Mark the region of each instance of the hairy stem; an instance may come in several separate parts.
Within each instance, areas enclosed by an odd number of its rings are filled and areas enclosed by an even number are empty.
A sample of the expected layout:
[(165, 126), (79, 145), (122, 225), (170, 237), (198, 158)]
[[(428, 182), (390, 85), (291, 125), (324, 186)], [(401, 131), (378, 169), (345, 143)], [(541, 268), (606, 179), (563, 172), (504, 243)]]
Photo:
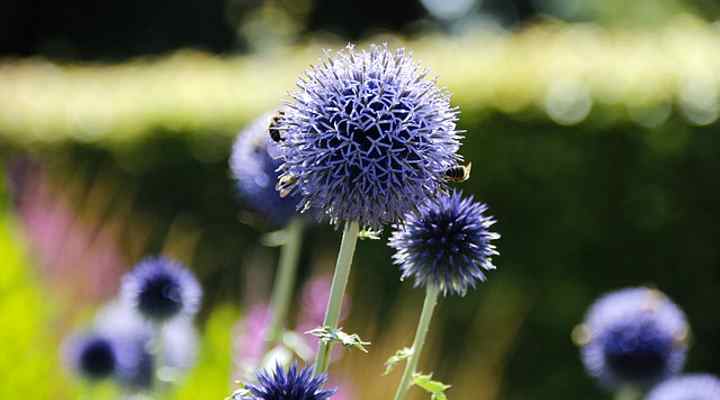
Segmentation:
[[(353, 258), (358, 238), (359, 228), (358, 222), (354, 221), (347, 221), (345, 225), (332, 282), (330, 296), (326, 310), (323, 326), (337, 329), (343, 302), (344, 295), (347, 285)], [(328, 368), (332, 344), (321, 341), (315, 362), (314, 370), (316, 374), (325, 373)]]
[(396, 400), (401, 400), (405, 398), (409, 389), (421, 355), (422, 349), (424, 345), (432, 318), (434, 309), (438, 300), (440, 290), (436, 285), (428, 284), (426, 288), (426, 294), (421, 314), (412, 348), (412, 355), (407, 359), (405, 369), (394, 398)]
[(295, 217), (290, 222), (285, 230), (287, 236), (286, 241), (282, 247), (279, 263), (279, 268), (277, 272), (273, 287), (273, 291), (271, 299), (271, 320), (269, 328), (266, 334), (266, 344), (269, 345), (280, 340), (284, 332), (289, 306), (292, 299), (293, 287), (294, 289), (302, 240), (303, 220), (299, 217)]

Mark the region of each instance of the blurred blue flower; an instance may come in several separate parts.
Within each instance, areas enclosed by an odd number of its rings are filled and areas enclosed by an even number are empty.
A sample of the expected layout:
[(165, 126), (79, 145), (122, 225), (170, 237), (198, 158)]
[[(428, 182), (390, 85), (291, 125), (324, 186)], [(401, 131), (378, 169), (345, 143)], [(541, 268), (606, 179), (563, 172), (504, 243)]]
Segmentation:
[(325, 383), (327, 378), (325, 374), (314, 376), (311, 368), (299, 369), (297, 365), (293, 364), (286, 374), (278, 364), (273, 372), (262, 371), (257, 374), (258, 384), (248, 384), (246, 387), (255, 399), (253, 400), (325, 400), (331, 398), (336, 390), (325, 390), (321, 388)]
[(193, 321), (189, 318), (175, 318), (162, 326), (161, 331), (161, 338), (163, 342), (163, 354), (162, 361), (167, 373), (171, 375), (167, 378), (176, 379), (181, 374), (187, 371), (193, 367), (197, 358), (198, 334), (194, 326)]
[(576, 339), (581, 346), (582, 359), (588, 372), (607, 388), (615, 388), (630, 385), (642, 388), (650, 386), (679, 372), (683, 367), (687, 350), (687, 340), (689, 329), (683, 312), (662, 293), (657, 290), (646, 288), (629, 288), (613, 292), (602, 297), (592, 305)]
[(297, 195), (281, 198), (275, 187), (278, 180), (278, 174), (277, 170), (281, 163), (278, 159), (274, 158), (275, 152), (279, 150), (268, 134), (268, 128), (272, 115), (266, 114), (256, 120), (248, 127), (239, 133), (233, 147), (230, 162), (230, 168), (240, 194), (249, 205), (269, 219), (276, 225), (282, 226), (286, 224), (290, 218), (298, 214), (297, 207), (300, 200)]
[(202, 291), (200, 286), (193, 274), (179, 263), (163, 257), (145, 258), (130, 272), (124, 277), (122, 285), (122, 296), (124, 300), (136, 307), (140, 314), (152, 321), (164, 322), (171, 318), (181, 315), (191, 316), (197, 312), (200, 306)]
[(645, 399), (649, 400), (720, 400), (720, 379), (710, 374), (691, 374), (673, 378), (661, 383), (652, 390)]
[(141, 338), (125, 338), (122, 344), (119, 354), (119, 364), (123, 367), (118, 370), (117, 377), (118, 383), (127, 388), (145, 390), (150, 389), (153, 385), (156, 360), (150, 349), (150, 342)]
[(118, 366), (118, 357), (116, 345), (111, 339), (94, 333), (87, 333), (71, 337), (66, 343), (66, 357), (70, 368), (81, 376), (90, 380), (99, 380), (112, 377), (116, 373)]
[(451, 107), (449, 94), (438, 88), (434, 80), (425, 79), (428, 71), (420, 67), (404, 49), (391, 50), (386, 46), (373, 45), (367, 50), (356, 50), (352, 46), (327, 57), (319, 64), (309, 69), (301, 79), (281, 123), (284, 137), (279, 141), (283, 161), (279, 183), (282, 189), (300, 195), (303, 209), (316, 208), (334, 224), (344, 221), (357, 221), (363, 226), (378, 228), (387, 223), (396, 222), (404, 215), (445, 187), (445, 171), (461, 162), (458, 152), (461, 137), (455, 126), (459, 110)]
[(485, 215), (487, 208), (485, 204), (477, 202), (471, 197), (463, 198), (460, 192), (456, 192), (427, 202), (419, 208), (418, 213), (408, 213), (402, 225), (397, 226), (388, 243), (396, 251), (393, 257), (393, 262), (401, 267), (402, 279), (413, 276), (416, 287), (431, 284), (438, 286), (446, 296), (449, 293), (463, 296), (469, 288), (474, 288), (478, 282), (485, 280), (485, 271), (495, 269), (491, 257), (499, 254), (491, 241), (500, 237), (497, 233), (490, 232), (489, 228), (496, 222), (493, 217)]
[(133, 389), (147, 389), (153, 386), (155, 361), (151, 348), (151, 341), (153, 337), (153, 329), (149, 322), (141, 316), (135, 308), (123, 302), (114, 302), (105, 306), (96, 316), (94, 326), (95, 331), (104, 336), (111, 338), (117, 350), (118, 370), (116, 374), (116, 381), (123, 386)]

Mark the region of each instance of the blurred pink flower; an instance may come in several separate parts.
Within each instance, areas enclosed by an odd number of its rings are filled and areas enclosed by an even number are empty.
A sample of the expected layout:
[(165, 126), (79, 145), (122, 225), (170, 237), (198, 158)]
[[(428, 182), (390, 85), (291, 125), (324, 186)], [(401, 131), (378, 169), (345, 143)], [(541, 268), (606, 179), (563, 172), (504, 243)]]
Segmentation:
[[(299, 315), (297, 327), (296, 331), (302, 334), (323, 325), (325, 311), (330, 294), (331, 282), (330, 276), (324, 275), (314, 277), (305, 284), (301, 296), (301, 301), (302, 307), (299, 311)], [(346, 318), (349, 312), (351, 302), (350, 297), (346, 295), (344, 299), (341, 314), (341, 322)], [(313, 349), (316, 350), (319, 345), (319, 339), (310, 335), (304, 335), (308, 340)], [(337, 347), (333, 350), (332, 357), (334, 362), (342, 356), (342, 349)]]
[(269, 306), (265, 304), (259, 304), (251, 307), (244, 319), (238, 321), (233, 329), (232, 351), (234, 368), (233, 369), (233, 379), (236, 380), (244, 378), (256, 368), (261, 362), (263, 355), (265, 336), (268, 327), (270, 323), (270, 313)]
[[(114, 294), (118, 282), (123, 270), (124, 263), (116, 236), (118, 226), (110, 221), (84, 220), (80, 217), (78, 210), (70, 206), (69, 194), (53, 186), (44, 169), (31, 161), (21, 160), (12, 164), (10, 168), (10, 184), (16, 206), (17, 213), (32, 255), (41, 269), (41, 277), (47, 281), (51, 287), (64, 291), (79, 302), (87, 301), (96, 302), (107, 299)], [(85, 204), (83, 208), (91, 208), (98, 205)]]
[[(251, 307), (244, 319), (235, 324), (232, 344), (234, 369), (233, 380), (241, 380), (248, 376), (252, 376), (255, 369), (262, 362), (265, 333), (270, 323), (270, 310), (268, 304), (259, 304)], [(298, 311), (298, 322), (295, 331), (301, 334), (322, 325), (326, 306), (329, 297), (331, 282), (329, 276), (324, 275), (312, 278), (304, 285), (301, 295), (301, 307)], [(326, 386), (330, 388), (337, 387), (338, 392), (333, 396), (333, 400), (352, 400), (351, 390), (349, 385), (341, 380), (333, 380)], [(315, 352), (318, 346), (318, 339), (310, 335), (302, 335)], [(346, 295), (341, 315), (342, 320), (346, 317), (350, 308), (350, 300)], [(332, 355), (332, 360), (336, 361), (341, 357), (343, 349), (336, 347)]]

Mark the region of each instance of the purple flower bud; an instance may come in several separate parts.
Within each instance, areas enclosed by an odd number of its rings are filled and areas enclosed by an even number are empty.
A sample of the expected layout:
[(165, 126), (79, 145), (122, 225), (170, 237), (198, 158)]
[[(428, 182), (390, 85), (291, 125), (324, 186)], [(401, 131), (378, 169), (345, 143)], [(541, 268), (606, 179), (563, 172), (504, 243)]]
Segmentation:
[(488, 229), (495, 223), (495, 219), (485, 214), (488, 206), (477, 202), (471, 197), (463, 198), (459, 191), (452, 194), (429, 201), (420, 207), (418, 213), (408, 213), (402, 225), (397, 226), (389, 241), (389, 246), (396, 250), (392, 260), (401, 268), (403, 278), (414, 277), (416, 287), (431, 284), (438, 286), (444, 294), (456, 294), (464, 296), (469, 288), (474, 288), (477, 283), (485, 280), (485, 272), (495, 268), (492, 262), (492, 256), (499, 254), (491, 241), (500, 237)]

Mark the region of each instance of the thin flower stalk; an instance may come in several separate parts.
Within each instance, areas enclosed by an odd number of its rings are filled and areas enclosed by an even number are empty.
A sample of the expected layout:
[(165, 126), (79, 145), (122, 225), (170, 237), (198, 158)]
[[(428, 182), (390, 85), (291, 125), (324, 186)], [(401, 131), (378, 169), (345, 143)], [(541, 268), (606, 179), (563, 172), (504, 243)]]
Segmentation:
[[(343, 300), (348, 281), (359, 232), (359, 224), (355, 221), (348, 221), (345, 224), (340, 248), (332, 281), (330, 297), (328, 303), (323, 324), (324, 327), (337, 328), (339, 323), (342, 308)], [(327, 371), (329, 364), (332, 343), (321, 342), (316, 357), (314, 370), (316, 374), (321, 374)]]
[(433, 284), (426, 285), (426, 294), (421, 314), (412, 348), (412, 352), (406, 363), (405, 369), (395, 395), (394, 400), (401, 400), (405, 398), (410, 387), (414, 375), (417, 371), (417, 367), (426, 339), (429, 329), (435, 307), (438, 301), (440, 291), (439, 287)]
[(298, 264), (302, 242), (303, 220), (299, 217), (294, 217), (285, 229), (286, 235), (286, 240), (282, 247), (279, 263), (279, 267), (274, 284), (271, 302), (271, 322), (266, 334), (266, 341), (268, 344), (276, 342), (281, 338), (285, 328), (289, 306), (292, 299), (293, 289), (295, 285)]

